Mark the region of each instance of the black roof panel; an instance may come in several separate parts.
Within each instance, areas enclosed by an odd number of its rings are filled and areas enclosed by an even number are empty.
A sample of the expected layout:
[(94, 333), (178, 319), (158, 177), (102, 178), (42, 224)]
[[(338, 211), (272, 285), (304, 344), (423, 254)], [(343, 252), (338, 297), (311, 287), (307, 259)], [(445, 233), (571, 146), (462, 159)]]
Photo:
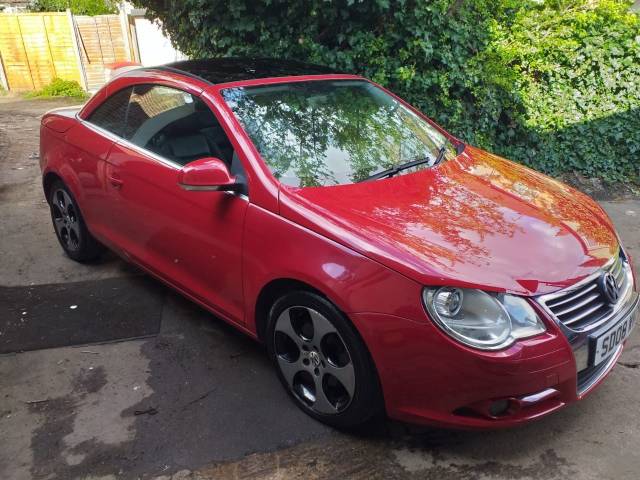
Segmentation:
[(200, 78), (213, 84), (271, 77), (275, 77), (330, 74), (341, 73), (327, 67), (290, 60), (283, 60), (264, 58), (239, 58), (228, 57), (209, 59), (180, 61), (153, 68), (163, 70), (176, 71)]

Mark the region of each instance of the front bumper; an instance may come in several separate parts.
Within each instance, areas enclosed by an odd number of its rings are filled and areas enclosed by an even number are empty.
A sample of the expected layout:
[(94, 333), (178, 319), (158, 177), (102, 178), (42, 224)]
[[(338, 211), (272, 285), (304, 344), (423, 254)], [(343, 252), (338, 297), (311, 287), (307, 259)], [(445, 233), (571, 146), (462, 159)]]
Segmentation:
[[(604, 361), (600, 364), (595, 366), (590, 365), (588, 358), (589, 356), (589, 340), (597, 338), (613, 326), (623, 321), (632, 316), (636, 316), (634, 323), (637, 325), (640, 321), (640, 297), (635, 293), (635, 300), (632, 300), (631, 306), (616, 315), (604, 325), (586, 337), (585, 343), (577, 353), (574, 347), (574, 355), (576, 359), (577, 379), (577, 392), (580, 399), (589, 394), (613, 368), (624, 347), (623, 343)], [(587, 358), (586, 364), (585, 357)]]
[[(452, 340), (431, 323), (420, 323), (393, 316), (372, 313), (352, 314), (353, 320), (369, 348), (375, 362), (383, 389), (387, 413), (391, 418), (417, 424), (463, 428), (495, 428), (515, 426), (544, 416), (582, 398), (595, 388), (613, 368), (623, 349), (622, 344), (601, 364), (591, 369), (583, 369), (579, 377), (575, 354), (569, 339), (555, 322), (548, 322), (548, 332), (517, 343), (505, 350), (497, 352), (483, 352), (466, 347)], [(635, 315), (640, 322), (639, 296), (634, 291), (635, 299), (630, 308), (621, 312), (600, 328), (608, 328), (629, 315)], [(507, 407), (498, 416), (491, 413), (496, 401)]]

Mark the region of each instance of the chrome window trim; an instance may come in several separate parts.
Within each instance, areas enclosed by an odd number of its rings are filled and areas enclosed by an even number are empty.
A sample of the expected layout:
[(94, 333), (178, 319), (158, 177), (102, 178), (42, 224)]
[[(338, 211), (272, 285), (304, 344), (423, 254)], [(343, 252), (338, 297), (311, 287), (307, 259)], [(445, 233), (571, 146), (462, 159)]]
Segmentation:
[[(131, 142), (124, 138), (98, 126), (89, 121), (80, 117), (81, 109), (73, 115), (79, 123), (99, 134), (102, 135), (118, 144), (131, 149), (138, 153), (147, 157), (151, 160), (177, 171), (181, 170), (185, 166), (159, 155)], [(177, 87), (172, 85), (163, 85), (151, 82), (131, 85), (118, 90), (116, 93), (127, 88), (132, 88), (131, 95), (135, 91), (135, 87), (141, 85), (161, 86), (187, 94), (202, 101), (201, 97), (203, 90), (196, 94)], [(207, 107), (218, 123), (222, 127), (224, 134), (228, 139), (231, 145), (235, 155), (237, 155), (237, 150), (225, 130), (221, 120), (215, 109), (203, 102)], [(225, 191), (250, 203), (249, 193), (234, 192), (226, 190)], [(107, 101), (110, 97), (101, 101), (94, 111)], [(242, 168), (246, 176), (246, 166), (242, 164)], [(248, 191), (248, 183), (245, 179), (245, 186)], [(61, 107), (65, 109), (70, 107)]]
[[(97, 133), (106, 137), (113, 142), (126, 147), (159, 163), (176, 171), (181, 170), (184, 165), (182, 165), (166, 158), (164, 158), (121, 137), (92, 123), (87, 120), (83, 120), (77, 113), (75, 118), (83, 125)], [(185, 190), (214, 191), (223, 191), (248, 202), (250, 197), (242, 193), (238, 193), (211, 187), (202, 188), (184, 185), (179, 183), (177, 185)]]
[[(154, 161), (170, 168), (173, 170), (178, 171), (182, 169), (184, 166), (160, 156), (150, 151), (132, 143), (125, 139), (88, 121), (81, 118), (78, 113), (75, 116), (78, 122), (97, 133), (102, 135), (120, 145), (124, 146), (133, 150), (140, 154), (145, 156)], [(211, 188), (200, 188), (196, 187), (188, 188), (181, 184), (177, 184), (186, 190), (193, 190), (224, 191), (242, 199), (248, 202), (250, 198), (246, 194)]]
[(129, 141), (84, 119), (80, 118), (78, 114), (76, 114), (76, 119), (82, 124), (95, 132), (104, 136), (118, 144), (129, 148), (158, 162), (175, 170), (181, 170), (182, 165), (160, 156)]

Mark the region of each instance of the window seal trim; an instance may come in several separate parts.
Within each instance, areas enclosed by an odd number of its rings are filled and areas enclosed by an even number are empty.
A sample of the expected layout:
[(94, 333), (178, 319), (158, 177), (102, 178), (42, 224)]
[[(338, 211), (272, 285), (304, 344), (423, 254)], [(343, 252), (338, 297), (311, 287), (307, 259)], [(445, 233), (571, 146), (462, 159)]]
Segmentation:
[[(94, 131), (94, 132), (104, 136), (115, 143), (122, 145), (143, 155), (176, 171), (182, 170), (183, 166), (168, 159), (166, 159), (156, 154), (130, 142), (125, 139), (86, 120), (83, 120), (77, 112), (75, 116), (79, 123)], [(242, 193), (224, 191), (244, 200), (249, 202), (249, 195)]]
[[(74, 115), (77, 121), (81, 124), (114, 142), (147, 157), (151, 160), (177, 171), (181, 170), (185, 166), (161, 156), (151, 151), (137, 145), (129, 141), (123, 137), (107, 130), (93, 123), (88, 119), (84, 119), (79, 115), (84, 111), (82, 109)], [(131, 90), (125, 114), (125, 126), (128, 118), (131, 97), (134, 93), (136, 87), (144, 85), (159, 86), (163, 86), (181, 92), (186, 93), (201, 100), (207, 107), (216, 120), (223, 129), (226, 136), (230, 137), (224, 128), (223, 123), (214, 109), (205, 102), (202, 98), (203, 89), (197, 93), (190, 92), (174, 85), (165, 85), (146, 81), (125, 86), (112, 94), (109, 94), (90, 112), (89, 117), (113, 95), (130, 87)], [(249, 202), (249, 198), (248, 194), (236, 192), (228, 192), (235, 196), (243, 199)], [(228, 139), (234, 150), (236, 150), (230, 138)]]
[(178, 163), (162, 157), (127, 140), (86, 120), (82, 120), (77, 113), (75, 118), (83, 125), (97, 133), (102, 135), (118, 144), (135, 151), (136, 152), (146, 156), (153, 160), (171, 168), (175, 170), (180, 170), (183, 166)]

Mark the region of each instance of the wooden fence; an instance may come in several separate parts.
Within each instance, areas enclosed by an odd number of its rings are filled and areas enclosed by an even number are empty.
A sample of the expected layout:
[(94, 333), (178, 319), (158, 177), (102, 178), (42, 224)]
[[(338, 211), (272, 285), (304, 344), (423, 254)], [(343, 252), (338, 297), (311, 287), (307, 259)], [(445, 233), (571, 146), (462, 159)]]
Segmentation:
[(82, 16), (73, 16), (69, 11), (61, 13), (30, 13), (0, 14), (0, 59), (3, 72), (0, 76), (7, 89), (17, 91), (40, 89), (56, 78), (78, 81), (87, 90), (95, 90), (105, 82), (105, 64), (133, 59), (124, 22), (119, 15), (104, 15), (92, 17)]
[(123, 29), (120, 15), (101, 15), (99, 16), (74, 16), (79, 45), (79, 49), (84, 70), (88, 90), (97, 90), (105, 81), (104, 65), (120, 61), (131, 60), (127, 39), (127, 34)]
[(21, 13), (19, 14), (0, 14), (0, 53), (7, 85), (10, 90), (29, 90), (38, 89), (48, 84), (56, 77), (83, 82), (79, 57), (73, 38), (75, 33), (68, 13), (51, 13), (37, 14)]

